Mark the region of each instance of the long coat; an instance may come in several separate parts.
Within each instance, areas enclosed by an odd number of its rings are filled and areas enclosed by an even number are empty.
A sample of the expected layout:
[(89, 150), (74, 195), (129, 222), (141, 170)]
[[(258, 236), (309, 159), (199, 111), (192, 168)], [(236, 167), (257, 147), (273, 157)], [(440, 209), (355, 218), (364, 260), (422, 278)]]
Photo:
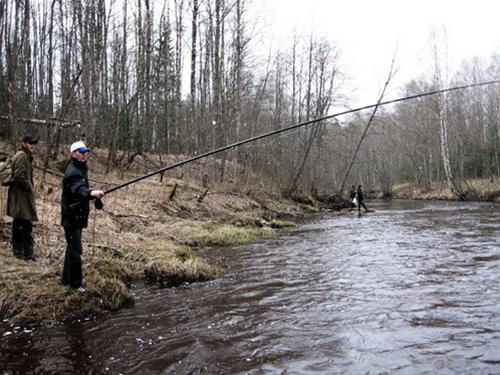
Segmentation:
[(7, 215), (16, 219), (20, 219), (34, 221), (38, 220), (37, 216), (33, 180), (33, 169), (32, 167), (33, 157), (30, 151), (22, 147), (12, 158), (13, 183), (9, 186), (7, 208)]
[(90, 208), (88, 203), (92, 198), (90, 192), (88, 178), (88, 168), (86, 162), (81, 162), (73, 158), (66, 169), (63, 180), (63, 187), (61, 201), (61, 225), (64, 227), (83, 228), (87, 227)]

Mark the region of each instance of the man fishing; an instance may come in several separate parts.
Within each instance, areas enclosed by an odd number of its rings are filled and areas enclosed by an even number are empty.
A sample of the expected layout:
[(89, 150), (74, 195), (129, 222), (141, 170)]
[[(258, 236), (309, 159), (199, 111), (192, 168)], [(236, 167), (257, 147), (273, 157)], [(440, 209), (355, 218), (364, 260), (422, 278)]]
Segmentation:
[(73, 289), (80, 293), (86, 293), (87, 290), (83, 282), (81, 257), (82, 253), (82, 232), (83, 228), (87, 227), (90, 208), (89, 200), (98, 200), (106, 194), (103, 191), (90, 189), (87, 175), (88, 171), (87, 159), (90, 151), (82, 141), (74, 142), (70, 147), (71, 160), (65, 172), (63, 179), (63, 186), (61, 202), (61, 224), (64, 229), (67, 244), (65, 256), (63, 272), (61, 281), (63, 285), (68, 285)]

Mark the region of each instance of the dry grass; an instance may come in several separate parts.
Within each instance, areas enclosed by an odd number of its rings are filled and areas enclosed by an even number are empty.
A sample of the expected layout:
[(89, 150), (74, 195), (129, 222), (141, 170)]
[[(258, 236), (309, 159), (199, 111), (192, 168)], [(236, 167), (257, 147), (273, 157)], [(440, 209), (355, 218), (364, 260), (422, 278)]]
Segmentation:
[[(425, 190), (413, 184), (408, 183), (396, 185), (394, 189), (395, 198), (410, 199), (439, 200), (457, 200), (457, 198), (449, 189), (445, 181), (436, 183), (431, 190)], [(487, 201), (500, 203), (500, 180), (484, 179), (472, 179), (462, 183), (462, 188), (464, 191), (468, 200)]]
[(275, 233), (274, 230), (268, 227), (243, 227), (226, 224), (204, 224), (197, 231), (192, 234), (191, 239), (192, 246), (202, 247), (219, 246), (232, 246), (250, 243), (256, 241), (258, 238), (271, 236)]

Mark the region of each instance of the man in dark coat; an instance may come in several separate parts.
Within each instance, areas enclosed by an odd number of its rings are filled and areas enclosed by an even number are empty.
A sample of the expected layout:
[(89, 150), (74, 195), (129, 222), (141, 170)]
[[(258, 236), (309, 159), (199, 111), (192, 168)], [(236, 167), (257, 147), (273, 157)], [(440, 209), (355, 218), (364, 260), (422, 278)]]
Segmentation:
[(90, 151), (83, 142), (79, 141), (72, 144), (70, 148), (71, 156), (71, 161), (66, 169), (63, 180), (63, 187), (61, 203), (61, 224), (64, 229), (67, 244), (61, 283), (83, 293), (87, 291), (83, 283), (81, 255), (82, 255), (82, 232), (83, 228), (87, 227), (90, 208), (90, 200), (103, 198), (104, 191), (90, 189), (87, 175), (88, 173), (87, 158)]
[(364, 194), (362, 190), (362, 186), (360, 184), (357, 189), (356, 198), (357, 198), (358, 208), (358, 212), (360, 212), (361, 206), (363, 207), (365, 211), (369, 211), (368, 210), (366, 206), (363, 201), (364, 201)]
[(37, 138), (31, 135), (25, 135), (22, 139), (21, 147), (17, 153), (12, 157), (12, 176), (13, 182), (10, 184), (8, 192), (7, 214), (13, 218), (12, 229), (12, 241), (13, 253), (16, 257), (28, 260), (36, 260), (33, 254), (33, 221), (38, 221), (36, 209), (33, 179), (33, 150), (38, 142)]

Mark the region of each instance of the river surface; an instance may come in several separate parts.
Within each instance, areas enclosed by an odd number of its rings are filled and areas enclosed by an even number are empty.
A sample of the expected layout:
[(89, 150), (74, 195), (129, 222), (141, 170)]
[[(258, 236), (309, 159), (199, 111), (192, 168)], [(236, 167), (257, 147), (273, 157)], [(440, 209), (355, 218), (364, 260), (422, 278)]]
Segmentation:
[(500, 206), (486, 203), (414, 202), (395, 201), (391, 202), (368, 202), (377, 212), (366, 214), (334, 214), (315, 217), (296, 228), (284, 231), (279, 238), (268, 239), (253, 245), (227, 249), (209, 249), (203, 253), (227, 271), (217, 280), (167, 289), (152, 288), (136, 290), (137, 305), (102, 320), (32, 329), (20, 328), (0, 333), (0, 374), (272, 374), (500, 374)]

